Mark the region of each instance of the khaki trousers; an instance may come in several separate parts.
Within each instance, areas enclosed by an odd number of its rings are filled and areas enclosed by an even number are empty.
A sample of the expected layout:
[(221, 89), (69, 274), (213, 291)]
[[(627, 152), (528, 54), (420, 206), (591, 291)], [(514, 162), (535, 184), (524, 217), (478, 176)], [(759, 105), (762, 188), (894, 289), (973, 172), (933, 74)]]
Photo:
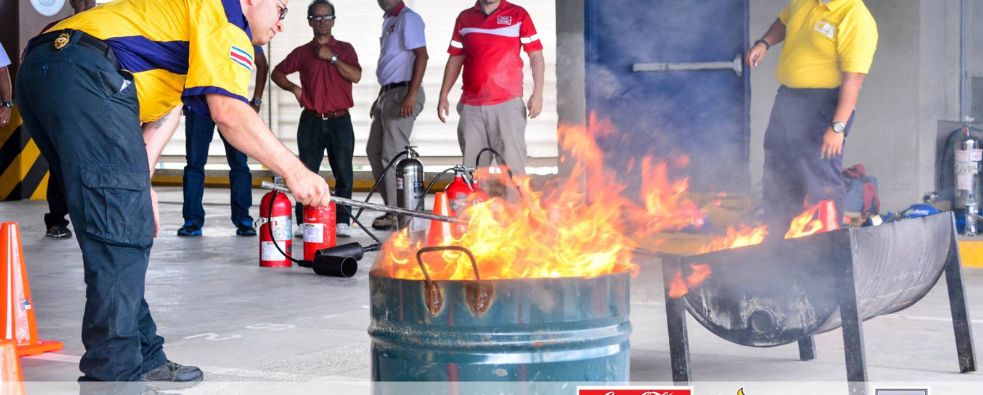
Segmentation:
[[(414, 107), (410, 116), (404, 118), (400, 114), (401, 104), (408, 87), (398, 87), (381, 93), (377, 101), (376, 108), (374, 113), (366, 148), (366, 153), (369, 160), (373, 175), (373, 179), (377, 180), (384, 169), (395, 155), (405, 150), (405, 146), (410, 145), (410, 138), (415, 121), (423, 108), (425, 100), (425, 96), (422, 88), (418, 90)], [(396, 205), (395, 169), (388, 172), (379, 188), (386, 205)]]
[[(526, 144), (524, 138), (527, 116), (526, 108), (521, 97), (518, 97), (496, 105), (478, 106), (459, 104), (457, 108), (460, 118), (458, 129), (458, 139), (466, 165), (473, 166), (480, 151), (488, 146), (501, 154), (506, 164), (514, 174), (525, 174), (525, 161), (527, 154)], [(480, 167), (490, 165), (493, 154), (487, 152), (481, 155)]]

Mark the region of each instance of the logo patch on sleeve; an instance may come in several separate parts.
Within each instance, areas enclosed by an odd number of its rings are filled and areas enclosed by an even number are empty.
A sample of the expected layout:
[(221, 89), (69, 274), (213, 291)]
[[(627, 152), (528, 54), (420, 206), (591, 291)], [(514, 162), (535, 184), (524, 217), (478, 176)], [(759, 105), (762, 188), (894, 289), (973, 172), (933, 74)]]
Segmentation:
[(253, 67), (253, 57), (249, 53), (249, 52), (237, 46), (232, 45), (230, 52), (230, 59), (234, 62), (244, 67), (248, 70), (251, 71)]

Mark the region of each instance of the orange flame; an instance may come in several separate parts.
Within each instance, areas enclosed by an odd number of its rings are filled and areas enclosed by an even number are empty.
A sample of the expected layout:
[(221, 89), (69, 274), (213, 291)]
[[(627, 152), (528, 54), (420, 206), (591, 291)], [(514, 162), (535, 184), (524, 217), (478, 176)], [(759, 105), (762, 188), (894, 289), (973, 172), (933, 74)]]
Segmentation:
[[(516, 176), (510, 179), (501, 172), (485, 171), (474, 172), (479, 181), (493, 183), (500, 197), (483, 197), (461, 213), (469, 221), (465, 232), (456, 232), (452, 240), (444, 240), (442, 244), (462, 246), (473, 252), (481, 279), (591, 277), (621, 272), (637, 274), (639, 267), (633, 260), (632, 252), (638, 242), (655, 233), (703, 226), (706, 213), (688, 195), (688, 178), (671, 178), (672, 170), (685, 167), (690, 160), (683, 155), (664, 160), (646, 157), (629, 161), (641, 174), (638, 200), (625, 197), (626, 186), (618, 181), (618, 175), (606, 167), (603, 152), (596, 142), (597, 137), (609, 136), (616, 132), (612, 123), (592, 115), (586, 127), (561, 126), (558, 130), (559, 146), (570, 155), (560, 158), (570, 170), (569, 177), (553, 181), (544, 188), (532, 189), (530, 177)], [(411, 245), (409, 235), (404, 231), (393, 235), (383, 246), (374, 269), (380, 275), (404, 279), (424, 279), (423, 271), (417, 261), (416, 252), (422, 245)], [(431, 278), (437, 280), (470, 280), (476, 277), (468, 255), (453, 251), (425, 254), (422, 263)], [(701, 253), (762, 243), (767, 233), (765, 226), (728, 228), (727, 234), (704, 246)], [(679, 273), (683, 294), (710, 275), (709, 265), (694, 265), (692, 273), (685, 281)], [(488, 184), (481, 184), (484, 193), (489, 193)]]
[(669, 298), (678, 298), (687, 295), (689, 290), (703, 283), (712, 273), (710, 266), (706, 264), (690, 264), (691, 273), (684, 280), (681, 272), (675, 272), (673, 278), (670, 283)]
[(815, 216), (820, 206), (816, 205), (807, 209), (802, 213), (794, 218), (793, 219), (788, 230), (785, 235), (785, 239), (790, 239), (808, 236), (819, 232), (823, 230), (823, 223)]
[(744, 227), (738, 228), (728, 227), (726, 235), (715, 239), (701, 248), (700, 253), (704, 253), (753, 245), (759, 244), (763, 242), (768, 233), (766, 225), (760, 225), (755, 227)]
[[(540, 191), (532, 189), (528, 176), (514, 176), (515, 185), (507, 185), (505, 197), (494, 197), (466, 208), (463, 213), (468, 219), (467, 231), (449, 243), (465, 247), (473, 253), (482, 279), (581, 277), (593, 277), (619, 272), (637, 274), (638, 265), (634, 263), (631, 252), (636, 244), (625, 234), (621, 211), (615, 208), (628, 205), (628, 201), (620, 196), (625, 187), (616, 182), (616, 176), (603, 167), (603, 155), (593, 136), (612, 132), (611, 124), (593, 119), (589, 128), (560, 127), (558, 135), (561, 147), (575, 160), (570, 177), (563, 182)], [(423, 279), (424, 275), (417, 262), (415, 252), (420, 246), (411, 246), (407, 232), (399, 232), (388, 240), (380, 254), (375, 269), (387, 276), (406, 279)], [(423, 255), (423, 262), (430, 277), (437, 280), (467, 280), (476, 278), (467, 254), (448, 251)], [(583, 180), (590, 188), (582, 188)]]

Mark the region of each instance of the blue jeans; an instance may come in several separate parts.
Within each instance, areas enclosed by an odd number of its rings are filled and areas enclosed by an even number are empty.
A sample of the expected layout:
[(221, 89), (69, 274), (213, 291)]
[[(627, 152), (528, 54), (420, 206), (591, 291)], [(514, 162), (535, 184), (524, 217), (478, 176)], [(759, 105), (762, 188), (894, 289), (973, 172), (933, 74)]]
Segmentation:
[[(186, 156), (187, 164), (184, 169), (183, 182), (183, 190), (184, 200), (182, 213), (185, 220), (199, 227), (204, 226), (205, 214), (202, 204), (204, 189), (204, 167), (207, 161), (209, 146), (214, 136), (215, 124), (212, 120), (191, 111), (185, 111), (186, 141)], [(232, 222), (235, 226), (244, 225), (249, 226), (253, 225), (253, 218), (248, 214), (252, 201), (252, 192), (251, 188), (252, 178), (247, 163), (247, 156), (230, 145), (219, 133), (225, 146), (226, 158), (229, 166), (231, 217)]]
[(85, 352), (78, 364), (86, 380), (109, 381), (137, 381), (142, 373), (162, 365), (167, 360), (162, 348), (165, 339), (157, 335), (155, 324), (144, 296), (146, 271), (153, 242), (154, 222), (151, 202), (148, 161), (140, 126), (138, 101), (131, 73), (121, 69), (103, 53), (78, 43), (82, 33), (73, 31), (69, 43), (59, 50), (54, 49), (51, 42), (55, 36), (45, 35), (28, 51), (17, 76), (16, 95), (25, 126), (32, 135), (53, 170), (61, 174), (67, 200), (68, 210), (82, 254), (86, 297), (81, 332)]

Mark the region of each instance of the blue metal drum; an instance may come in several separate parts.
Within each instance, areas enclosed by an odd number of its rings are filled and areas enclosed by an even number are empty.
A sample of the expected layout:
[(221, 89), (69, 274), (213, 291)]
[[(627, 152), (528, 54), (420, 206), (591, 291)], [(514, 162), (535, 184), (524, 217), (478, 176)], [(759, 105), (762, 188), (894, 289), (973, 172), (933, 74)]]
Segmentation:
[(371, 309), (372, 375), (373, 381), (453, 381), (499, 382), (504, 381), (625, 382), (629, 381), (629, 273), (619, 273), (593, 278), (563, 278), (468, 281), (432, 281), (393, 279), (372, 271), (370, 275)]

